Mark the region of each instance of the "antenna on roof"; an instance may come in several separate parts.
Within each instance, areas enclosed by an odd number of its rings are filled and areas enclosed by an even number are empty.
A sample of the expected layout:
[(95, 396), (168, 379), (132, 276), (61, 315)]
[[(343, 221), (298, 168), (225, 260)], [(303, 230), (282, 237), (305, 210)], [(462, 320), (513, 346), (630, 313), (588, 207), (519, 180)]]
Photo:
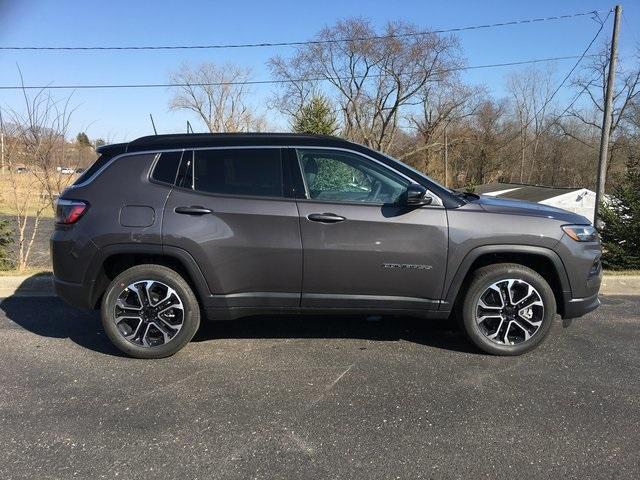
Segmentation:
[(186, 131), (187, 135), (189, 133), (194, 133), (193, 129), (189, 121), (187, 119), (186, 125), (187, 123), (187, 133)]
[(153, 117), (151, 113), (149, 114), (152, 125), (154, 131), (154, 135), (157, 135), (157, 132), (155, 124), (153, 118)]

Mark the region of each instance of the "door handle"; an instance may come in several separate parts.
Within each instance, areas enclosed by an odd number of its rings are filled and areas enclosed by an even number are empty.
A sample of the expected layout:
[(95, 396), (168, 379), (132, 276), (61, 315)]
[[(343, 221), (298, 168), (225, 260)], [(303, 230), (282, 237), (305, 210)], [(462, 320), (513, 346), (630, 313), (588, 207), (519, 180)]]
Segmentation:
[(179, 214), (194, 215), (202, 215), (209, 214), (213, 213), (212, 210), (201, 206), (182, 206), (175, 208), (175, 212)]
[(314, 213), (308, 215), (307, 218), (312, 221), (316, 222), (327, 223), (337, 223), (346, 220), (346, 218), (332, 213)]

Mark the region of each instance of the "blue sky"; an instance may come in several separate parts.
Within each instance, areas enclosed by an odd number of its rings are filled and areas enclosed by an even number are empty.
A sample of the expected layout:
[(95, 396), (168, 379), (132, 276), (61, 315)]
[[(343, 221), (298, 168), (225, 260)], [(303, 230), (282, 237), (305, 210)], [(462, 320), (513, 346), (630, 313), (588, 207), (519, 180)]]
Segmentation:
[[(446, 28), (609, 9), (613, 3), (598, 0), (530, 1), (368, 1), (328, 0), (309, 2), (247, 0), (240, 2), (193, 0), (180, 2), (160, 0), (146, 2), (130, 0), (72, 1), (0, 0), (0, 46), (63, 46), (246, 43), (269, 41), (293, 41), (310, 39), (322, 27), (349, 16), (366, 16), (377, 26), (396, 19), (410, 21), (424, 28)], [(195, 64), (206, 61), (238, 63), (252, 68), (256, 80), (270, 78), (264, 62), (277, 53), (287, 56), (293, 49), (286, 47), (223, 50), (159, 51), (56, 52), (0, 51), (0, 85), (18, 84), (17, 64), (22, 70), (26, 84), (159, 83), (168, 81), (169, 74), (185, 61)], [(72, 104), (77, 106), (70, 133), (85, 130), (91, 138), (102, 137), (112, 141), (121, 141), (152, 133), (148, 115), (151, 111), (160, 133), (183, 131), (188, 118), (197, 130), (203, 128), (185, 112), (170, 112), (168, 106), (172, 93), (168, 88), (151, 89), (83, 90), (74, 92)], [(467, 63), (473, 65), (580, 54), (597, 30), (597, 24), (586, 16), (574, 19), (459, 33), (459, 37)], [(640, 41), (640, 1), (627, 2), (623, 3), (625, 19), (621, 29), (621, 58), (629, 58)], [(504, 95), (504, 76), (522, 66), (466, 71), (463, 78), (470, 83), (483, 84), (495, 95)], [(0, 105), (19, 106), (21, 99), (18, 93), (0, 89)], [(261, 103), (273, 93), (274, 86), (257, 86), (253, 88), (254, 102)], [(555, 70), (560, 78), (572, 67), (572, 61), (556, 62)], [(611, 35), (610, 21), (601, 35), (603, 40)], [(287, 124), (271, 116), (275, 127), (285, 128)], [(570, 97), (569, 91), (557, 96), (560, 102)], [(54, 95), (62, 97), (71, 91), (56, 91)]]

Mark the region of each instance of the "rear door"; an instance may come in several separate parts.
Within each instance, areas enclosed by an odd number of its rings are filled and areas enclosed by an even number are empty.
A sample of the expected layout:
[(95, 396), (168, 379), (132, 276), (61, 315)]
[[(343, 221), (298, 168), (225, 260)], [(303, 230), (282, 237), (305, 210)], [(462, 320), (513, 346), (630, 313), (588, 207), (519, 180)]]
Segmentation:
[(302, 306), (329, 308), (377, 308), (436, 309), (441, 295), (445, 271), (447, 248), (447, 226), (446, 211), (434, 195), (433, 205), (409, 209), (398, 202), (411, 181), (388, 167), (356, 152), (336, 149), (298, 148), (296, 155), (305, 185), (305, 199), (298, 199), (302, 243), (304, 252)]
[(298, 215), (295, 200), (284, 197), (283, 166), (281, 148), (260, 148), (229, 148), (186, 151), (182, 160), (181, 172), (165, 208), (163, 227), (163, 244), (184, 249), (194, 257), (206, 279), (210, 290), (214, 295), (212, 299), (212, 306), (266, 306), (299, 307), (301, 287), (302, 255)]

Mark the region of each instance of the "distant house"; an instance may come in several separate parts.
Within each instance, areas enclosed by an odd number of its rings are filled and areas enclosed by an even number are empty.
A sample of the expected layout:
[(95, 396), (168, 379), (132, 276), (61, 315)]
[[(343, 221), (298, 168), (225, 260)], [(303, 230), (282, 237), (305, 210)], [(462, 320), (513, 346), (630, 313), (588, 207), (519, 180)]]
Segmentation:
[(561, 208), (584, 216), (593, 222), (595, 202), (595, 192), (585, 188), (559, 187), (554, 187), (513, 183), (504, 183), (497, 182), (480, 185), (475, 188), (475, 193), (483, 195), (520, 200), (539, 203)]

